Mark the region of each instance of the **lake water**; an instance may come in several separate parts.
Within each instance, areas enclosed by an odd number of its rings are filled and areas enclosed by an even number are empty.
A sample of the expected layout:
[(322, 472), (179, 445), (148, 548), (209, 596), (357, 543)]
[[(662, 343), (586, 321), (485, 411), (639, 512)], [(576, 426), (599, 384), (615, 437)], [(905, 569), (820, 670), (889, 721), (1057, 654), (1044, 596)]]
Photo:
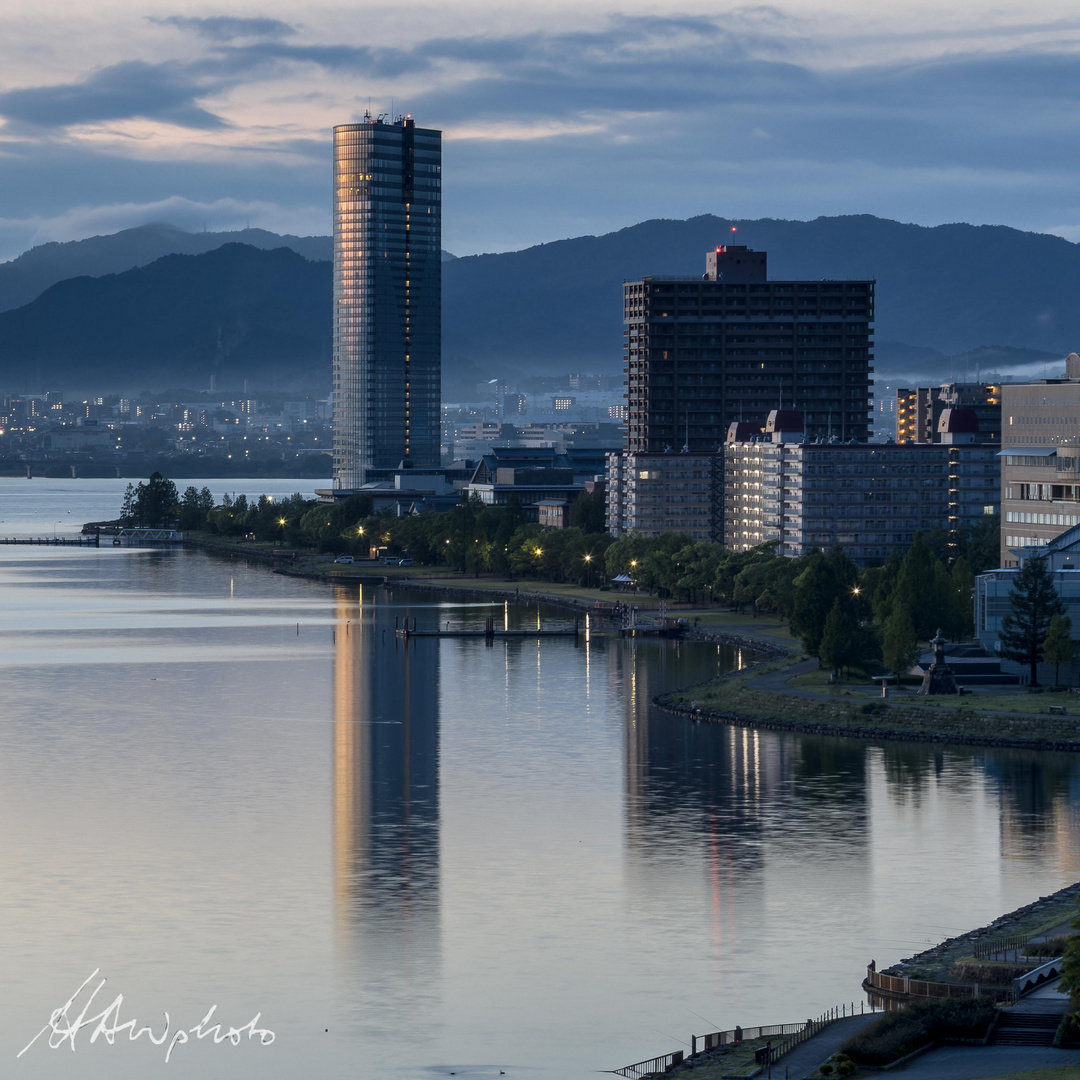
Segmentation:
[[(139, 480), (119, 479), (64, 479), (0, 477), (0, 536), (37, 537), (65, 536), (80, 532), (84, 522), (114, 519), (119, 515), (127, 485), (138, 486)], [(175, 484), (181, 494), (189, 486), (208, 487), (219, 503), (223, 494), (245, 494), (250, 502), (264, 493), (278, 499), (300, 491), (307, 498), (313, 498), (315, 488), (331, 488), (332, 482), (300, 479), (182, 479)]]
[[(397, 641), (394, 619), (416, 618), (418, 625), (536, 625), (536, 608), (453, 602), (402, 589), (328, 587), (190, 551), (0, 547), (0, 956), (0, 1057), (4, 1074), (32, 1078), (246, 1078), (491, 1076), (581, 1078), (680, 1047), (692, 1032), (801, 1019), (858, 996), (867, 961), (884, 965), (1080, 877), (1080, 760), (1067, 756), (827, 739), (688, 723), (648, 708), (654, 694), (737, 665), (741, 656), (726, 647), (610, 639)], [(108, 981), (88, 1015), (123, 995), (119, 1023), (193, 1028), (215, 1003), (217, 1020), (242, 1028), (257, 1012), (276, 1040), (178, 1044), (166, 1066), (165, 1046), (87, 1038), (51, 1051), (44, 1037), (15, 1057), (96, 968)], [(0, 510), (11, 507), (11, 486), (62, 482), (0, 481)]]

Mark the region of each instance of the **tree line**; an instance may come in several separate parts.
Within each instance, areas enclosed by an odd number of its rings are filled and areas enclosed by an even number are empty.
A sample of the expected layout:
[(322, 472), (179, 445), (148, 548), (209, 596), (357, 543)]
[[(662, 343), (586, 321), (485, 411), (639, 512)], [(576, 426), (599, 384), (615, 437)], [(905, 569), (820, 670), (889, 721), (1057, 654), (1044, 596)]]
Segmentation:
[(972, 635), (974, 576), (999, 564), (997, 517), (959, 536), (939, 530), (917, 535), (905, 555), (891, 554), (882, 565), (859, 568), (840, 546), (795, 558), (781, 557), (774, 541), (740, 553), (677, 531), (649, 539), (633, 533), (616, 540), (604, 530), (604, 495), (583, 492), (571, 507), (569, 528), (546, 529), (527, 521), (523, 506), (513, 497), (505, 506), (486, 506), (474, 495), (448, 511), (395, 516), (388, 511), (374, 513), (371, 496), (361, 493), (332, 506), (295, 494), (283, 500), (224, 496), (218, 504), (209, 490), (189, 486), (183, 493), (157, 472), (147, 482), (127, 488), (121, 517), (125, 524), (154, 526), (174, 523), (182, 529), (313, 548), (325, 553), (366, 557), (372, 552), (409, 558), (422, 566), (444, 566), (465, 573), (530, 577), (552, 582), (609, 587), (614, 578), (657, 596), (693, 603), (713, 603), (746, 613), (771, 613), (786, 619), (808, 654), (837, 670), (883, 663), (890, 671), (906, 671), (917, 655), (917, 642), (929, 640), (939, 628), (951, 640)]

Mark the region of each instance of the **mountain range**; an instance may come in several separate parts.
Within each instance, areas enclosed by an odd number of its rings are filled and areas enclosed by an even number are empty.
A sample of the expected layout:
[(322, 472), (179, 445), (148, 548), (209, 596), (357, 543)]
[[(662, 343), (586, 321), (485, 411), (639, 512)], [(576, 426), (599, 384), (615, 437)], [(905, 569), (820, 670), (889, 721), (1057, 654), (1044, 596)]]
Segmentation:
[[(741, 222), (705, 215), (687, 220), (652, 220), (605, 235), (563, 240), (513, 252), (455, 258), (444, 252), (444, 394), (459, 397), (480, 378), (590, 371), (616, 373), (621, 367), (621, 282), (647, 274), (696, 276), (704, 270), (704, 253), (719, 242), (739, 242), (769, 253), (770, 278), (876, 278), (877, 375), (933, 380), (995, 368), (1038, 369), (1080, 345), (1080, 247), (1061, 238), (998, 226), (945, 225), (929, 228), (864, 215), (800, 221), (764, 220)], [(261, 230), (193, 234), (165, 225), (150, 225), (72, 243), (42, 245), (0, 266), (0, 391), (38, 392), (48, 386), (105, 392), (181, 385), (231, 387), (252, 379), (251, 387), (323, 391), (329, 386), (331, 238), (282, 236)]]

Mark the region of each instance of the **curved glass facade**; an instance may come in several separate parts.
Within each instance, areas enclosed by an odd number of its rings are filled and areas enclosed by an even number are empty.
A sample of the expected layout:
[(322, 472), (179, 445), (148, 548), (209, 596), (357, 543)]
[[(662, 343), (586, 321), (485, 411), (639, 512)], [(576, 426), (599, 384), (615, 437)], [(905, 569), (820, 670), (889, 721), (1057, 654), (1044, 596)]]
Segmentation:
[(363, 485), (368, 468), (395, 468), (403, 461), (418, 467), (439, 466), (441, 315), (441, 131), (417, 128), (408, 116), (391, 123), (374, 120), (334, 128), (333, 462), (335, 487), (349, 489)]

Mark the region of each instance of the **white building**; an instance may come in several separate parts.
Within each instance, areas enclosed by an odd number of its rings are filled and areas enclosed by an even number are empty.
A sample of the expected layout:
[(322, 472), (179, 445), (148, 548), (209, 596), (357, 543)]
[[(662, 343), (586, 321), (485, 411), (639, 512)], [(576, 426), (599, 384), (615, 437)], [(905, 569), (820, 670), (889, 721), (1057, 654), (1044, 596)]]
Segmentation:
[(731, 424), (725, 448), (724, 543), (733, 550), (741, 550), (776, 539), (782, 554), (794, 557), (839, 543), (857, 563), (882, 560), (892, 551), (904, 552), (917, 533), (939, 528), (958, 533), (999, 512), (998, 446), (978, 443), (977, 423), (967, 410), (945, 410), (939, 423), (940, 443), (898, 445), (826, 441), (804, 442), (802, 415), (794, 410), (775, 410), (769, 415), (764, 438), (749, 435), (747, 424)]

